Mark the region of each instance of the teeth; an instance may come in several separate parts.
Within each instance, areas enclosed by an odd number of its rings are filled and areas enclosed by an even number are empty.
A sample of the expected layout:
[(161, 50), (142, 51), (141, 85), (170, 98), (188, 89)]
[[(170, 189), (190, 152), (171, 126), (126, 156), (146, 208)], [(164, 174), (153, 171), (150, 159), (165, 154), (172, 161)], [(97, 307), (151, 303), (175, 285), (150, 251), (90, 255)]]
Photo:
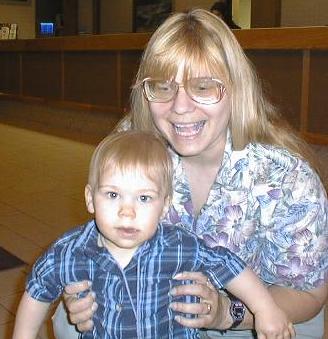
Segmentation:
[(188, 137), (193, 136), (198, 134), (204, 125), (205, 123), (205, 121), (199, 121), (201, 122), (186, 124), (173, 124), (174, 127), (177, 134), (184, 137)]

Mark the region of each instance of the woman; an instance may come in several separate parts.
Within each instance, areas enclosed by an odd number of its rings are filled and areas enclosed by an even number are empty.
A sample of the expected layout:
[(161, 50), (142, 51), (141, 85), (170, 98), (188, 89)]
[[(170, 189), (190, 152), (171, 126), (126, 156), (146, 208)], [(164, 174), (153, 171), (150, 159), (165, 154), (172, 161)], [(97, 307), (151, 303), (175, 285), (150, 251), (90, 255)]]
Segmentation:
[[(167, 222), (182, 226), (194, 232), (211, 246), (219, 245), (228, 247), (246, 261), (268, 287), (275, 300), (296, 326), (297, 338), (321, 338), (323, 331), (323, 308), (327, 295), (328, 239), (327, 222), (328, 206), (326, 193), (314, 168), (307, 148), (292, 132), (281, 123), (274, 108), (264, 96), (255, 73), (234, 36), (224, 23), (214, 15), (204, 10), (198, 9), (189, 12), (175, 14), (166, 20), (152, 36), (144, 53), (131, 96), (131, 114), (119, 127), (154, 131), (163, 137), (171, 150), (175, 169), (173, 202), (169, 212), (166, 217)], [(177, 321), (186, 326), (209, 329), (203, 333), (203, 337), (252, 338), (253, 317), (241, 302), (222, 293), (218, 294), (207, 282), (203, 274), (184, 272), (178, 279), (191, 279), (195, 284), (176, 287), (171, 293), (178, 295), (195, 295), (211, 303), (209, 309), (204, 303), (192, 304), (175, 303), (169, 306), (179, 312), (197, 314), (196, 318), (178, 317)], [(92, 307), (96, 307), (92, 294), (77, 301), (74, 295), (87, 287), (85, 283), (67, 287), (66, 304), (70, 312), (70, 319), (81, 331), (91, 327)]]

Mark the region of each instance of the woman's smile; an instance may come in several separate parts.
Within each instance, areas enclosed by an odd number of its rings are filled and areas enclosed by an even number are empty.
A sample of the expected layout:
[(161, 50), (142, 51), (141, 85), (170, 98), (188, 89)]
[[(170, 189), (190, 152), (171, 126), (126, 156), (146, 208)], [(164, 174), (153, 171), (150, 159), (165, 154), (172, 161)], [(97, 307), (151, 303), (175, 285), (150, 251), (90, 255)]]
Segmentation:
[(203, 120), (198, 122), (192, 123), (184, 123), (174, 124), (173, 122), (173, 126), (177, 135), (184, 137), (193, 137), (199, 134), (202, 130), (205, 124), (205, 120)]

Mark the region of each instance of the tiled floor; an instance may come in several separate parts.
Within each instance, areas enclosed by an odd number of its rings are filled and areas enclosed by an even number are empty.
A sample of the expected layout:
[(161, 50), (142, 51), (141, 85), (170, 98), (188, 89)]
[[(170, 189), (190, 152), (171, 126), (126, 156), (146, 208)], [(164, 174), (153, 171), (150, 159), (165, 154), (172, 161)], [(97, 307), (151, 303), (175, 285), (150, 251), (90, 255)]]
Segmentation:
[[(65, 230), (84, 221), (88, 218), (84, 203), (84, 188), (89, 160), (94, 146), (18, 128), (0, 124), (0, 245), (26, 262), (30, 265), (49, 243)], [(16, 309), (18, 301), (24, 288), (24, 283), (28, 267), (0, 272), (0, 339), (10, 338)], [(50, 338), (44, 329), (38, 338)]]
[[(74, 225), (82, 223), (89, 217), (84, 206), (83, 190), (86, 179), (89, 160), (94, 146), (7, 125), (0, 124), (0, 246), (15, 254), (30, 265), (46, 246), (60, 234)], [(24, 282), (28, 267), (0, 272), (0, 339), (11, 338), (14, 317), (18, 301), (24, 289)], [(53, 338), (45, 326), (39, 335), (39, 339)]]

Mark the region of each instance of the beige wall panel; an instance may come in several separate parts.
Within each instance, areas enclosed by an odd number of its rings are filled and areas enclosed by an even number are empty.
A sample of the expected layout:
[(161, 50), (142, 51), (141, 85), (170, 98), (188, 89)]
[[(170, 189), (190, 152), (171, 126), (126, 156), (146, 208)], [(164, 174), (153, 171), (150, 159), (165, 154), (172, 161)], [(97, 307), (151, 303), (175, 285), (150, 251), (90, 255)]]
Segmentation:
[(78, 3), (78, 33), (85, 34), (92, 34), (93, 32), (93, 0), (79, 0)]
[(108, 0), (101, 0), (100, 17), (100, 33), (127, 32), (132, 32), (133, 18), (133, 0), (116, 1)]
[(206, 9), (208, 9), (208, 11), (215, 1), (216, 0), (173, 0), (173, 10), (176, 11), (182, 11), (193, 8), (194, 7), (198, 7)]
[(31, 0), (31, 3), (27, 5), (8, 5), (0, 4), (0, 23), (18, 23), (18, 39), (30, 39), (35, 38), (35, 0)]
[(292, 27), (303, 26), (319, 26), (328, 25), (328, 0), (281, 0), (281, 26), (288, 26)]

